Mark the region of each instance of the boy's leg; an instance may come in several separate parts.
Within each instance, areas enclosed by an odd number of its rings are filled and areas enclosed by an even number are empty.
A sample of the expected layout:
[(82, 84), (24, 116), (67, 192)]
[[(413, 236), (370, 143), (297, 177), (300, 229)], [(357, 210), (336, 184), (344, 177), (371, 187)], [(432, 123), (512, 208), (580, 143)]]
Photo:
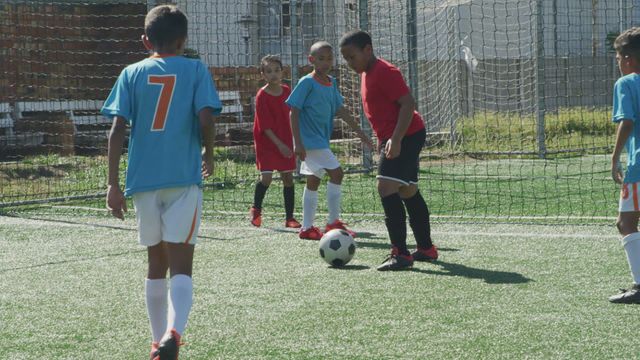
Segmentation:
[(163, 201), (166, 205), (162, 217), (162, 231), (167, 247), (170, 276), (170, 295), (169, 314), (167, 330), (175, 329), (181, 335), (184, 331), (191, 306), (193, 289), (191, 277), (194, 247), (197, 242), (197, 238), (202, 210), (202, 189), (195, 185), (187, 186), (189, 187), (166, 189), (163, 193)]
[(307, 175), (307, 183), (304, 190), (303, 195), (303, 219), (302, 230), (307, 230), (313, 227), (315, 216), (317, 209), (318, 199), (318, 195), (317, 191), (321, 181), (321, 179), (313, 175)]
[(162, 223), (160, 200), (160, 191), (149, 191), (134, 194), (133, 198), (138, 228), (139, 243), (147, 247), (148, 265), (147, 279), (145, 281), (145, 298), (153, 342), (157, 343), (163, 337), (167, 324), (167, 314), (168, 310), (167, 295), (167, 285), (166, 276), (169, 265), (166, 245), (162, 241), (162, 233), (161, 228), (158, 224)]
[(159, 343), (166, 330), (167, 324), (168, 303), (166, 274), (169, 266), (166, 244), (162, 242), (158, 244), (147, 248), (148, 258), (148, 271), (147, 278), (145, 282), (145, 294), (147, 310), (152, 334), (152, 342)]
[(392, 245), (391, 255), (376, 269), (380, 271), (389, 271), (410, 269), (413, 264), (413, 259), (406, 246), (406, 214), (404, 206), (398, 192), (400, 183), (390, 180), (382, 178), (378, 178), (378, 189), (385, 215), (385, 222)]
[(265, 172), (267, 171), (261, 173), (260, 180), (256, 185), (254, 195), (254, 202), (253, 206), (258, 209), (262, 209), (263, 200), (268, 189), (272, 181), (272, 172)]
[(618, 217), (617, 226), (622, 236), (622, 242), (627, 258), (634, 284), (631, 289), (622, 292), (609, 298), (612, 303), (640, 303), (640, 232), (638, 232), (638, 220), (640, 217), (640, 212), (634, 211), (628, 212), (620, 212)]
[(272, 172), (268, 171), (261, 172), (260, 180), (256, 184), (254, 194), (254, 200), (253, 205), (250, 210), (251, 221), (252, 225), (257, 227), (261, 226), (261, 212), (263, 200), (270, 185), (272, 180)]
[(181, 335), (185, 330), (192, 303), (193, 292), (192, 277), (192, 266), (194, 249), (195, 245), (167, 243), (169, 255), (169, 264), (171, 280), (170, 283), (170, 293), (171, 305), (169, 308), (169, 317), (166, 330), (168, 332), (173, 328)]
[(399, 189), (402, 184), (394, 181), (381, 178), (378, 178), (378, 190), (385, 215), (385, 222), (391, 243), (400, 255), (410, 255), (406, 243), (406, 212), (401, 198), (399, 194)]
[(327, 201), (328, 211), (329, 211), (327, 224), (332, 224), (340, 219), (341, 209), (341, 184), (344, 175), (343, 171), (341, 167), (338, 167), (334, 169), (325, 169), (329, 176), (329, 180), (327, 184)]
[(413, 232), (418, 248), (416, 252), (412, 254), (415, 260), (421, 260), (429, 261), (436, 260), (438, 256), (437, 251), (433, 246), (430, 230), (430, 215), (427, 205), (416, 184), (400, 187), (399, 192), (407, 211), (409, 218), (409, 223)]
[(280, 175), (282, 179), (283, 183), (283, 194), (285, 209), (285, 220), (289, 220), (294, 218), (293, 214), (294, 210), (295, 189), (293, 179), (293, 174), (290, 172), (281, 172)]

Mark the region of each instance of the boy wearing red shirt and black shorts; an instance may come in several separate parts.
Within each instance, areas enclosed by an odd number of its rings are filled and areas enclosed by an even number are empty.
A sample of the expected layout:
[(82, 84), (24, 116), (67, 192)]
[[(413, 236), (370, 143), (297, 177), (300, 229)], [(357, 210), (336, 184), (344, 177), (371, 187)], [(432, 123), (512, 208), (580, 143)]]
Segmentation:
[[(379, 141), (380, 157), (377, 179), (377, 187), (385, 214), (385, 222), (392, 245), (391, 255), (376, 269), (382, 271), (411, 269), (414, 261), (435, 261), (438, 257), (438, 252), (431, 239), (428, 207), (417, 187), (419, 163), (419, 155), (426, 138), (426, 132), (422, 117), (415, 109), (415, 102), (398, 68), (383, 59), (375, 58), (370, 35), (364, 31), (356, 30), (343, 35), (339, 44), (341, 52), (349, 67), (361, 75), (361, 94), (364, 111)], [(406, 219), (407, 215), (417, 243), (417, 249), (413, 254), (408, 251), (406, 243)]]

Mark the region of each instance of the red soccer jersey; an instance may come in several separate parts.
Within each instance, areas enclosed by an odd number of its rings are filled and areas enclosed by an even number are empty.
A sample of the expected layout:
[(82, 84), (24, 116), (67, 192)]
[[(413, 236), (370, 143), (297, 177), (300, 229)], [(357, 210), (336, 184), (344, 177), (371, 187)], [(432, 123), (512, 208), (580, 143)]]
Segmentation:
[(283, 171), (296, 170), (295, 155), (288, 158), (283, 156), (276, 145), (267, 136), (264, 131), (270, 129), (284, 144), (288, 146), (293, 154), (293, 140), (289, 117), (289, 107), (284, 103), (291, 92), (289, 86), (282, 84), (282, 93), (278, 96), (274, 96), (261, 89), (257, 92), (256, 99), (256, 107), (253, 131), (255, 143), (256, 159), (256, 163), (258, 170), (263, 171), (274, 170)]
[[(361, 95), (365, 114), (377, 136), (380, 141), (390, 139), (397, 124), (400, 106), (396, 101), (401, 97), (409, 93), (409, 89), (406, 84), (399, 69), (385, 60), (378, 59), (369, 70), (361, 74)], [(424, 128), (424, 123), (420, 114), (415, 110), (413, 116), (405, 135), (410, 135)]]

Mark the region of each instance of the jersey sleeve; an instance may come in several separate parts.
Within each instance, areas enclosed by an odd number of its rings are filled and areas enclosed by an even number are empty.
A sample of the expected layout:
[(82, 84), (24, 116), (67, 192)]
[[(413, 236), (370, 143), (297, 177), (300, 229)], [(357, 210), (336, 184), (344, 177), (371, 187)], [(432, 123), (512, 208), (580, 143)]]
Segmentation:
[(256, 97), (256, 112), (255, 123), (256, 129), (261, 133), (268, 129), (272, 129), (274, 126), (275, 120), (274, 122), (273, 116), (270, 112), (267, 102), (268, 100), (263, 91), (260, 91)]
[(312, 79), (308, 77), (303, 77), (294, 88), (286, 101), (287, 105), (292, 108), (302, 109), (304, 106), (307, 97), (311, 91), (312, 87)]
[(385, 85), (380, 87), (380, 88), (385, 97), (391, 101), (396, 101), (401, 97), (409, 93), (409, 88), (408, 88), (400, 70), (396, 68), (390, 68), (384, 72), (382, 77), (380, 79)]
[(216, 115), (220, 114), (222, 109), (222, 105), (215, 87), (211, 74), (207, 69), (202, 62), (198, 62), (196, 74), (197, 72), (196, 86), (193, 105), (194, 107), (194, 113), (197, 114), (205, 107), (209, 107), (213, 109), (213, 114)]
[(132, 116), (132, 108), (129, 84), (129, 76), (126, 68), (124, 69), (119, 76), (103, 106), (101, 109), (101, 113), (105, 116), (110, 118), (114, 116), (120, 116), (124, 118), (130, 123)]
[(625, 119), (631, 120), (635, 122), (637, 119), (637, 115), (634, 110), (633, 101), (634, 97), (629, 86), (628, 82), (625, 81), (624, 78), (620, 78), (614, 86), (613, 111), (612, 122), (619, 122)]

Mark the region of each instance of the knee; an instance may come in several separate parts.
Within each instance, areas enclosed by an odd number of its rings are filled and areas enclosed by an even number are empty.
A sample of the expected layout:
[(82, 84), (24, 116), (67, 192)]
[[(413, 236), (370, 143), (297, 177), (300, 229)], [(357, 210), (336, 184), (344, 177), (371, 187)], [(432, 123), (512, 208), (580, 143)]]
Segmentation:
[(381, 198), (384, 198), (398, 191), (394, 188), (383, 182), (378, 182), (377, 187), (378, 193)]
[(148, 265), (148, 269), (147, 278), (150, 279), (162, 279), (166, 278), (166, 276), (168, 268), (168, 263), (163, 261), (149, 261)]
[(330, 174), (330, 181), (335, 184), (340, 185), (343, 179), (344, 175), (344, 174), (343, 170), (339, 167), (332, 172)]
[(416, 184), (412, 184), (407, 186), (403, 186), (399, 188), (399, 195), (400, 195), (402, 199), (407, 199), (411, 198), (416, 194), (418, 190)]
[(280, 175), (284, 186), (288, 187), (293, 186), (293, 177), (291, 173), (284, 173)]
[(272, 177), (270, 176), (266, 176), (262, 175), (260, 180), (262, 184), (266, 187), (268, 187), (270, 186), (272, 181)]
[(616, 226), (618, 230), (621, 235), (625, 236), (632, 233), (637, 231), (633, 228), (633, 224), (631, 224), (623, 219), (618, 218), (616, 222)]
[(313, 191), (317, 191), (319, 187), (321, 179), (311, 175), (307, 177), (306, 189)]

